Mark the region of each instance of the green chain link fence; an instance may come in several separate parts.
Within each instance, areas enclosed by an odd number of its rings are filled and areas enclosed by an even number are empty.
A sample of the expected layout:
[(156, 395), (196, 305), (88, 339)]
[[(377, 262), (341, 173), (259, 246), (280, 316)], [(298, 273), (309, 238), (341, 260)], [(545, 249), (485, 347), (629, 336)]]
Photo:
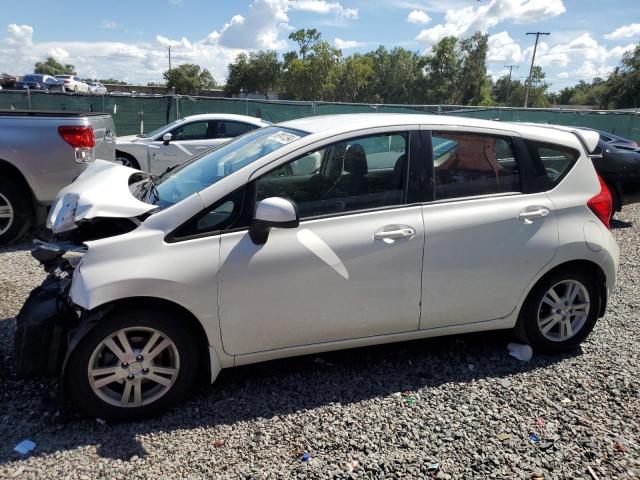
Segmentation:
[(118, 135), (124, 135), (148, 132), (180, 117), (204, 113), (229, 113), (253, 116), (276, 123), (287, 120), (317, 115), (352, 113), (420, 113), (453, 115), (502, 121), (548, 123), (572, 126), (584, 126), (613, 133), (640, 142), (640, 114), (631, 112), (588, 110), (542, 109), (430, 105), (397, 105), (278, 101), (262, 100), (180, 96), (142, 96), (69, 94), (63, 93), (0, 91), (0, 109), (53, 110), (106, 112), (113, 116)]

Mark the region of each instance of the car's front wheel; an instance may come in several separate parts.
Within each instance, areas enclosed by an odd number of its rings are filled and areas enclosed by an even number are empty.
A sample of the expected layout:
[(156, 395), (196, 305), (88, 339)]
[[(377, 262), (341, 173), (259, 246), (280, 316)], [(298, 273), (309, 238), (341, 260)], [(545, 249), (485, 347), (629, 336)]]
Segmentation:
[(83, 337), (71, 354), (67, 362), (64, 376), (65, 390), (82, 410), (90, 416), (115, 421), (133, 420), (156, 415), (174, 405), (185, 396), (194, 383), (198, 368), (198, 358), (195, 341), (189, 329), (184, 328), (183, 323), (169, 312), (139, 308), (132, 308), (112, 311)]
[(564, 352), (576, 349), (589, 334), (595, 325), (600, 311), (600, 290), (597, 279), (591, 272), (576, 268), (568, 268), (554, 272), (540, 280), (530, 293), (523, 306), (516, 325), (516, 333), (519, 338), (527, 343), (537, 352), (544, 353)]

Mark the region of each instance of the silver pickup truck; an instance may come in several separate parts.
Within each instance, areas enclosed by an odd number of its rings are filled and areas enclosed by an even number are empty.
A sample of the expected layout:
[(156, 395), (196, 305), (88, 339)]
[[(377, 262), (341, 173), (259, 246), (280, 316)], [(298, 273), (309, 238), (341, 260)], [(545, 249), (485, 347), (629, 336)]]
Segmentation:
[(14, 241), (26, 232), (31, 225), (44, 223), (47, 209), (55, 198), (56, 193), (69, 184), (95, 159), (115, 160), (115, 127), (111, 115), (100, 113), (17, 111), (0, 111), (0, 245)]

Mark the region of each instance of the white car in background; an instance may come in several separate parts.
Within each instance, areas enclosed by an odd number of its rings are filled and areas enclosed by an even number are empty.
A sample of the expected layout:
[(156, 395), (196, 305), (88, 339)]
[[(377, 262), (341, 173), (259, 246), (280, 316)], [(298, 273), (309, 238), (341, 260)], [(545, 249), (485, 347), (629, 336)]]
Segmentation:
[(181, 163), (204, 151), (226, 142), (231, 139), (255, 129), (271, 124), (256, 117), (230, 114), (201, 114), (182, 118), (146, 134), (118, 137), (116, 143), (116, 162), (157, 175), (163, 173), (167, 168)]
[(108, 92), (105, 86), (100, 82), (92, 81), (88, 81), (87, 83), (89, 87), (89, 92), (95, 94), (103, 95), (108, 93)]
[(64, 87), (66, 91), (76, 92), (89, 93), (90, 89), (89, 85), (83, 81), (80, 77), (72, 75), (56, 75), (55, 78), (64, 81)]
[(303, 118), (254, 130), (158, 177), (98, 159), (56, 198), (48, 222), (54, 233), (75, 232), (76, 246), (42, 245), (32, 253), (52, 272), (43, 287), (32, 293), (17, 318), (17, 365), (41, 365), (61, 374), (65, 394), (90, 416), (118, 420), (134, 420), (158, 413), (187, 395), (199, 373), (214, 381), (222, 368), (317, 352), (492, 329), (511, 329), (537, 352), (565, 352), (577, 348), (606, 310), (607, 298), (615, 284), (619, 251), (609, 227), (612, 198), (589, 157), (598, 146), (599, 133), (566, 127), (519, 125), (440, 115), (357, 114)]

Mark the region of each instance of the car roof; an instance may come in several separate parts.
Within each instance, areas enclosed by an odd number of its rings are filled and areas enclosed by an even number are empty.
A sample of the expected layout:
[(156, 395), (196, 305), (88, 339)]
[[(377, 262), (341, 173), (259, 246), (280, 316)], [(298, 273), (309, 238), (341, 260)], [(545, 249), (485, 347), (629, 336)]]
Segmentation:
[(221, 113), (215, 114), (201, 114), (193, 115), (182, 118), (183, 121), (211, 120), (222, 120), (239, 121), (259, 126), (264, 126), (269, 125), (269, 122), (265, 121), (260, 118), (242, 115)]
[(356, 113), (354, 114), (326, 115), (301, 118), (280, 123), (279, 126), (300, 130), (312, 134), (319, 133), (327, 136), (344, 132), (348, 132), (371, 128), (410, 125), (420, 125), (488, 129), (503, 131), (533, 139), (558, 143), (570, 146), (574, 146), (576, 139), (584, 145), (588, 151), (593, 151), (600, 136), (571, 127), (547, 124), (502, 122), (450, 115), (382, 113)]

